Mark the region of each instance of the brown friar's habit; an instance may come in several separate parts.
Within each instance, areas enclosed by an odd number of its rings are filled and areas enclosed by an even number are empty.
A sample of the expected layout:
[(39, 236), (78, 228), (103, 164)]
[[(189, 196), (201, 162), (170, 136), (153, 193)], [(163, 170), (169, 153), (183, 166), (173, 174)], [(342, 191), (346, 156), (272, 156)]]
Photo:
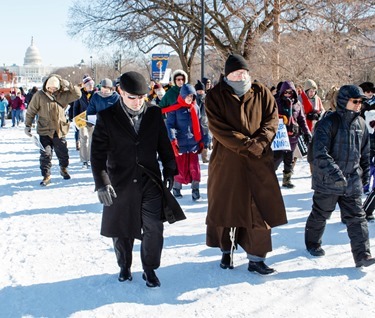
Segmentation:
[[(207, 228), (207, 245), (213, 247), (220, 247), (225, 250), (229, 248), (223, 245), (223, 237), (228, 232), (224, 228), (236, 227), (242, 229), (238, 233), (238, 242), (248, 253), (264, 257), (266, 253), (272, 249), (270, 228), (287, 223), (285, 208), (277, 178), (274, 170), (273, 155), (270, 145), (275, 136), (278, 126), (278, 112), (274, 97), (266, 87), (258, 83), (254, 83), (249, 91), (239, 98), (222, 77), (220, 81), (206, 96), (206, 110), (209, 123), (209, 128), (213, 136), (213, 150), (210, 158), (208, 184), (208, 211), (206, 220)], [(257, 140), (264, 149), (263, 154), (258, 158), (250, 152), (246, 143), (249, 138)]]

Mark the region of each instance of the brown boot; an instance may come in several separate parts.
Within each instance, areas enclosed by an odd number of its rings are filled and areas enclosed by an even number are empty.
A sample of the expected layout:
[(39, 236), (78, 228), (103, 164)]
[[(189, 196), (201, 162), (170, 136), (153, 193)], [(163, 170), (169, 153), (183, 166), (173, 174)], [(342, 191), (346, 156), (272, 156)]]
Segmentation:
[(291, 180), (292, 172), (286, 173), (284, 171), (283, 175), (283, 179), (282, 186), (288, 188), (293, 188), (295, 187), (294, 184), (291, 183)]

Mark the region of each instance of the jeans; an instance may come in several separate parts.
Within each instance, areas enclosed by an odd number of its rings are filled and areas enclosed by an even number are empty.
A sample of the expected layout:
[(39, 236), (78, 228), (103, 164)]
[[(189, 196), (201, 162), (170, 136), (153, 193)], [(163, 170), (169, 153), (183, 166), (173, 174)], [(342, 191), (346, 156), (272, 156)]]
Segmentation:
[(5, 125), (6, 112), (4, 111), (5, 112), (0, 112), (1, 122), (1, 127), (4, 127)]

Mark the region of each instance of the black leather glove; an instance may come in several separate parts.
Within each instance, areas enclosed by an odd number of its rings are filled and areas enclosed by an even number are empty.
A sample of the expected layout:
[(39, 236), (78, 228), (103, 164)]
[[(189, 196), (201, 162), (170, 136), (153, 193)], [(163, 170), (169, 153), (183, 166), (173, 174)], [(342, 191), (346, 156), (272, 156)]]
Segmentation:
[(98, 190), (98, 196), (100, 203), (104, 204), (106, 206), (111, 206), (113, 203), (112, 197), (115, 198), (117, 198), (117, 194), (115, 192), (114, 188), (110, 185), (106, 185), (106, 186), (99, 189)]
[(164, 176), (164, 178), (163, 183), (166, 188), (170, 191), (172, 190), (174, 182), (174, 177), (172, 176)]
[(309, 145), (307, 144), (311, 143), (312, 137), (310, 133), (307, 133), (303, 135), (303, 139), (306, 145)]
[(311, 113), (306, 114), (306, 119), (310, 120), (314, 120), (314, 112), (309, 112)]
[(314, 113), (313, 114), (313, 120), (319, 120), (321, 116), (321, 114), (316, 112)]

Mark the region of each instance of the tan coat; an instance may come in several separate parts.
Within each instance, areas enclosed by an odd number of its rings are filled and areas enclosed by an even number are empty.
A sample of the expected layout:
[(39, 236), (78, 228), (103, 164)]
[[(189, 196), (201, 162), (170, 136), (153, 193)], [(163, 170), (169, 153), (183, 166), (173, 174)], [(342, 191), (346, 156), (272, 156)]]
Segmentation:
[[(206, 221), (208, 227), (242, 227), (249, 231), (259, 226), (259, 222), (264, 223), (264, 229), (287, 223), (286, 213), (278, 181), (274, 170), (273, 155), (270, 145), (275, 136), (278, 126), (278, 114), (275, 100), (270, 91), (261, 84), (257, 83), (252, 84), (252, 88), (240, 99), (233, 92), (232, 88), (222, 80), (206, 95), (206, 111), (209, 123), (209, 128), (214, 138), (213, 149), (210, 159), (208, 174), (208, 211)], [(260, 158), (250, 153), (244, 142), (249, 138), (254, 138), (263, 145), (264, 151)], [(208, 235), (206, 243), (210, 246), (216, 246), (220, 238)], [(207, 232), (212, 235), (212, 230)]]
[(81, 93), (80, 88), (69, 83), (69, 86), (64, 83), (59, 75), (52, 74), (60, 79), (61, 85), (61, 89), (52, 95), (48, 94), (45, 86), (48, 79), (44, 82), (43, 89), (36, 92), (33, 96), (28, 106), (25, 124), (27, 126), (31, 126), (36, 115), (38, 115), (37, 129), (37, 133), (42, 136), (49, 136), (51, 139), (56, 131), (59, 138), (66, 136), (69, 130), (69, 123), (66, 118), (65, 111), (68, 105), (81, 97)]

